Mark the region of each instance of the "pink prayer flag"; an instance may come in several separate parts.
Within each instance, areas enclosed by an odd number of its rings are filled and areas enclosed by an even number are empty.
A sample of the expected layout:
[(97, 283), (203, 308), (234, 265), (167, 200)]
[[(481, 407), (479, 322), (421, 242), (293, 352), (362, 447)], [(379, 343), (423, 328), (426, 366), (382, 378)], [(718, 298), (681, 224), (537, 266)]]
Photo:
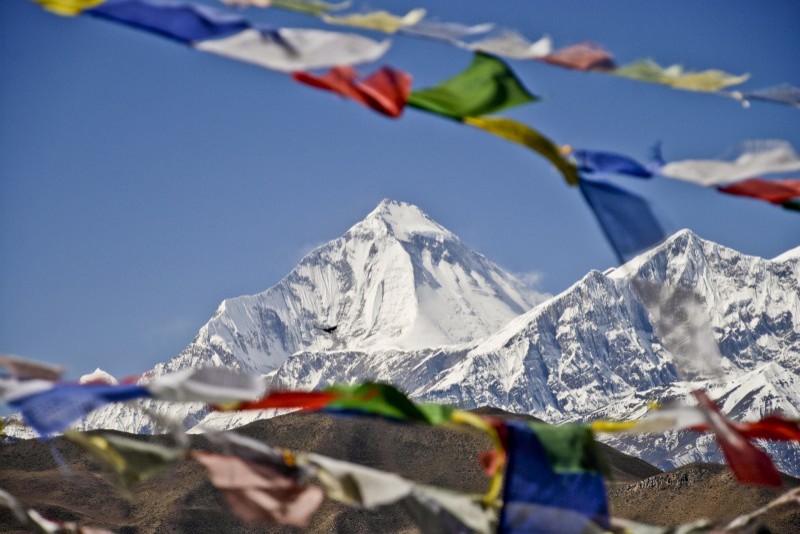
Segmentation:
[(324, 492), (317, 486), (302, 486), (293, 478), (267, 465), (244, 461), (238, 457), (195, 451), (191, 455), (206, 467), (212, 484), (219, 490), (234, 513), (244, 521), (252, 523), (279, 523), (302, 527), (306, 526), (311, 516), (321, 504), (324, 498)]
[(612, 55), (601, 46), (591, 42), (587, 41), (557, 50), (543, 57), (539, 60), (552, 64), (566, 68), (584, 71), (605, 71), (614, 69), (616, 66)]

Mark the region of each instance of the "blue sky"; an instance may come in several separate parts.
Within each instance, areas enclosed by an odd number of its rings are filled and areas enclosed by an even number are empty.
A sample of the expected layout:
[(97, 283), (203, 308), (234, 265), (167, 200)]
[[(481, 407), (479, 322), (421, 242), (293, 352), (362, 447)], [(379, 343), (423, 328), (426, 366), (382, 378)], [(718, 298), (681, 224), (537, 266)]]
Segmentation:
[[(178, 353), (224, 298), (258, 292), (276, 283), (313, 247), (340, 235), (386, 197), (415, 203), (470, 245), (512, 272), (540, 274), (540, 289), (558, 293), (590, 270), (611, 267), (616, 260), (576, 189), (567, 187), (546, 162), (522, 148), (473, 129), (410, 109), (399, 122), (383, 118), (353, 103), (296, 84), (284, 75), (201, 53), (153, 35), (88, 17), (60, 18), (25, 0), (4, 0), (0, 10), (0, 350), (67, 365), (72, 377), (100, 366), (119, 376), (139, 372)], [(548, 32), (559, 46), (589, 39), (607, 46), (621, 63), (646, 57), (695, 69), (715, 68), (753, 75), (744, 87), (752, 89), (784, 82), (800, 85), (796, 51), (800, 45), (800, 2), (787, 1), (606, 1), (564, 0), (374, 1), (368, 5), (356, 0), (354, 7), (384, 8), (397, 13), (426, 6), (430, 18), (468, 23), (491, 22), (517, 29), (533, 40)], [(652, 143), (661, 139), (667, 159), (715, 157), (744, 139), (783, 138), (800, 150), (800, 112), (787, 107), (756, 103), (748, 110), (727, 99), (513, 60), (511, 66), (542, 102), (503, 113), (538, 128), (560, 144), (622, 152), (644, 160)], [(800, 244), (800, 214), (665, 179), (639, 183), (621, 178), (617, 182), (647, 197), (669, 231), (689, 227), (701, 236), (753, 255), (771, 257)], [(381, 62), (411, 72), (417, 88), (431, 85), (462, 70), (471, 60), (467, 52), (442, 44), (399, 36)], [(277, 10), (247, 10), (247, 15), (275, 26), (321, 27), (314, 19)]]

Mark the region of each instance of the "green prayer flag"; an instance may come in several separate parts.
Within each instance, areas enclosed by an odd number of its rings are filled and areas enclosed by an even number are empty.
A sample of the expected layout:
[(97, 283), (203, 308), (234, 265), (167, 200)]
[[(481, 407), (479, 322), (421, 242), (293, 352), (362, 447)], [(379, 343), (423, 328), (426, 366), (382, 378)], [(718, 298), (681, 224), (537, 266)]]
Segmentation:
[(466, 70), (434, 87), (414, 91), (410, 94), (407, 105), (459, 120), (465, 117), (475, 117), (492, 113), (508, 108), (538, 100), (536, 96), (529, 92), (508, 66), (501, 60), (493, 56), (481, 53), (476, 53), (471, 64)]
[(552, 425), (544, 423), (528, 423), (529, 427), (533, 430), (546, 453), (550, 465), (554, 472), (562, 474), (590, 472), (601, 474), (607, 474), (607, 467), (597, 451), (592, 429), (589, 425), (575, 424)]
[(447, 406), (430, 404), (426, 405), (418, 405), (409, 400), (407, 396), (394, 387), (387, 384), (375, 383), (366, 383), (359, 385), (339, 385), (328, 388), (325, 392), (338, 393), (342, 395), (329, 403), (325, 408), (340, 410), (353, 410), (396, 419), (420, 422), (434, 425), (441, 424), (450, 419), (453, 409)]
[(788, 201), (787, 201), (782, 204), (783, 208), (788, 210), (800, 212), (800, 199), (793, 199)]

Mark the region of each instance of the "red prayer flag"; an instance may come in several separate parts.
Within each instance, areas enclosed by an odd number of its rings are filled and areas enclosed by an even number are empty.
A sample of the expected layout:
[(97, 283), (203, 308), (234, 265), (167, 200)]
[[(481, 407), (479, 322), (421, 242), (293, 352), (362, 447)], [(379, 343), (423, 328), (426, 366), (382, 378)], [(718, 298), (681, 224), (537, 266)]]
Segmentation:
[(780, 474), (770, 459), (768, 455), (751, 443), (723, 416), (714, 402), (702, 390), (695, 390), (693, 393), (705, 415), (709, 425), (715, 434), (719, 445), (731, 470), (739, 482), (767, 486), (781, 486), (782, 482)]
[(339, 393), (323, 392), (279, 391), (275, 391), (258, 400), (238, 403), (233, 409), (238, 410), (279, 409), (301, 408), (307, 410), (315, 410), (324, 408), (331, 402), (341, 396)]
[(591, 42), (587, 41), (557, 50), (539, 60), (552, 64), (566, 68), (584, 71), (605, 71), (614, 69), (616, 66), (612, 55), (601, 46)]
[(758, 178), (753, 178), (718, 188), (719, 191), (729, 194), (760, 199), (775, 204), (781, 204), (796, 197), (800, 197), (800, 179), (772, 180), (765, 180)]
[(293, 79), (299, 82), (316, 88), (333, 92), (357, 102), (384, 115), (395, 118), (401, 115), (410, 94), (412, 78), (408, 73), (388, 67), (384, 67), (359, 82), (357, 72), (350, 67), (342, 66), (336, 66), (320, 77), (307, 72), (296, 72), (292, 74)]

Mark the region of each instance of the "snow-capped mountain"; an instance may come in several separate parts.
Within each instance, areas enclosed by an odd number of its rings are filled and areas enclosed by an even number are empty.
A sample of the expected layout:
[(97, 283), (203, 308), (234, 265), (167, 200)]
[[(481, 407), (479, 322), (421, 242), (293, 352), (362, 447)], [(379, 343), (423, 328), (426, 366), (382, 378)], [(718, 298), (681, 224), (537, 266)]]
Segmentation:
[(545, 296), (535, 293), (483, 256), (471, 250), (455, 235), (436, 223), (415, 205), (385, 200), (363, 220), (348, 230), (345, 235), (318, 248), (305, 257), (295, 269), (275, 286), (259, 294), (225, 300), (194, 340), (180, 355), (159, 367), (158, 372), (210, 364), (224, 365), (265, 373), (275, 370), (295, 352), (383, 348), (415, 349), (466, 342), (492, 334), (511, 319), (544, 300)]
[[(495, 334), (469, 344), (412, 351), (392, 349), (295, 353), (272, 376), (274, 387), (317, 388), (331, 383), (371, 379), (391, 382), (420, 399), (449, 403), (467, 407), (490, 405), (511, 411), (531, 414), (553, 422), (601, 418), (624, 419), (645, 415), (649, 400), (690, 402), (689, 390), (701, 386), (720, 401), (724, 411), (735, 420), (755, 419), (777, 410), (797, 416), (800, 405), (800, 248), (771, 261), (741, 254), (683, 230), (652, 251), (609, 273), (591, 272), (567, 290), (508, 323)], [(662, 345), (651, 324), (651, 317), (634, 290), (634, 283), (689, 288), (701, 296), (722, 356), (720, 366), (725, 379), (707, 375), (690, 384), (682, 380), (673, 356)], [(615, 446), (666, 468), (702, 459), (722, 461), (711, 437), (688, 434), (610, 440)], [(769, 445), (783, 471), (800, 474), (800, 452), (797, 445)], [(204, 423), (212, 427), (246, 422), (245, 415), (211, 414)]]
[[(549, 297), (534, 291), (468, 246), (414, 205), (384, 199), (366, 218), (349, 229), (343, 236), (317, 248), (300, 261), (299, 265), (276, 285), (259, 294), (225, 300), (195, 338), (178, 356), (146, 373), (144, 378), (191, 367), (223, 365), (249, 372), (274, 373), (291, 354), (306, 352), (321, 354), (331, 351), (412, 350), (469, 342), (490, 335), (510, 320)], [(152, 430), (152, 423), (147, 415), (125, 406), (112, 406), (90, 415), (87, 427), (119, 428), (137, 432)], [(173, 406), (168, 411), (191, 422), (208, 413), (194, 405)]]
[[(338, 382), (377, 380), (393, 383), (416, 398), (471, 407), (488, 405), (557, 422), (602, 418), (625, 419), (646, 414), (648, 401), (688, 400), (692, 387), (705, 387), (733, 420), (756, 419), (777, 409), (796, 416), (800, 410), (800, 248), (770, 260), (749, 256), (702, 239), (686, 229), (620, 268), (602, 273), (593, 271), (561, 294), (534, 306), (541, 298), (412, 206), (385, 200), (363, 221), (352, 227), (344, 236), (313, 251), (279, 284), (260, 294), (226, 300), (183, 353), (150, 371), (149, 376), (193, 366), (223, 365), (266, 374), (273, 387), (312, 389)], [(721, 377), (709, 374), (684, 381), (674, 358), (652, 327), (652, 314), (642, 303), (635, 288), (669, 286), (693, 290), (701, 299), (721, 354)], [(665, 468), (700, 459), (721, 461), (710, 437), (685, 433), (651, 437), (610, 439), (613, 445)], [(162, 405), (158, 411), (187, 419), (184, 424), (198, 431), (210, 428), (231, 428), (268, 415), (260, 412), (210, 414), (196, 405)], [(122, 404), (93, 413), (85, 426), (145, 432), (154, 430), (148, 415)], [(798, 445), (770, 445), (782, 470), (800, 475)]]

